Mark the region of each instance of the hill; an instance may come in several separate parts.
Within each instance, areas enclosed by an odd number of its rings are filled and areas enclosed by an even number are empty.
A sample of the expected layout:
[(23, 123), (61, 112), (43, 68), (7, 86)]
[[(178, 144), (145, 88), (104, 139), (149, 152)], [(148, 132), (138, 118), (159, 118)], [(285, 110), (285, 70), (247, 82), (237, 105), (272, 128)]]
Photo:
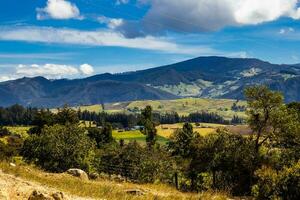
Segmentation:
[(263, 84), (268, 85), (271, 89), (281, 91), (284, 93), (287, 102), (296, 101), (300, 101), (300, 69), (299, 65), (278, 65), (255, 59), (251, 59), (216, 57), (201, 57), (170, 65), (133, 72), (117, 74), (102, 74), (82, 79), (68, 80), (64, 79), (60, 80), (48, 80), (42, 77), (30, 78), (24, 78), (0, 83), (0, 90), (1, 94), (0, 101), (0, 106), (5, 106), (17, 103), (28, 106), (55, 107), (68, 104), (73, 106), (138, 100), (157, 100), (172, 99), (184, 97), (220, 98), (243, 99), (243, 91), (245, 87), (255, 84)]
[[(34, 190), (40, 191), (44, 194), (52, 194), (62, 192), (64, 197), (63, 199), (81, 200), (86, 199), (90, 200), (99, 199), (121, 200), (122, 199), (126, 200), (135, 199), (145, 200), (156, 199), (170, 199), (174, 200), (189, 199), (191, 200), (196, 199), (217, 199), (224, 200), (229, 198), (222, 194), (214, 194), (209, 192), (205, 192), (201, 194), (182, 193), (169, 186), (158, 184), (154, 184), (140, 185), (131, 183), (117, 182), (109, 180), (83, 181), (77, 178), (64, 174), (47, 173), (28, 166), (19, 166), (13, 167), (6, 163), (0, 163), (0, 199), (27, 199)], [(139, 196), (127, 194), (126, 190), (131, 190), (136, 189), (145, 192), (145, 195)]]

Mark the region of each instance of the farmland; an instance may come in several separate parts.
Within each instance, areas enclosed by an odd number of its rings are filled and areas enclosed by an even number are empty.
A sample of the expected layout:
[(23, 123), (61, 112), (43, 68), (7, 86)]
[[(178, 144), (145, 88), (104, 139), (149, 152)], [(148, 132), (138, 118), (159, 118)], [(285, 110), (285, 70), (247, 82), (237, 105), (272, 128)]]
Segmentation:
[[(242, 118), (246, 118), (246, 115), (244, 111), (235, 111), (231, 109), (235, 102), (237, 106), (246, 106), (246, 102), (242, 101), (238, 101), (229, 99), (214, 99), (192, 98), (182, 98), (184, 99), (168, 100), (159, 100), (151, 101), (153, 100), (141, 101), (123, 102), (104, 104), (104, 111), (108, 113), (113, 113), (120, 112), (131, 113), (138, 112), (143, 109), (146, 105), (150, 105), (153, 108), (154, 112), (163, 113), (176, 112), (180, 115), (187, 115), (191, 113), (204, 111), (205, 112), (216, 113), (226, 119), (231, 119), (234, 115), (238, 116)], [(74, 107), (75, 111), (79, 109), (82, 111), (99, 112), (103, 111), (103, 110), (101, 105), (93, 105), (89, 106), (82, 106)]]

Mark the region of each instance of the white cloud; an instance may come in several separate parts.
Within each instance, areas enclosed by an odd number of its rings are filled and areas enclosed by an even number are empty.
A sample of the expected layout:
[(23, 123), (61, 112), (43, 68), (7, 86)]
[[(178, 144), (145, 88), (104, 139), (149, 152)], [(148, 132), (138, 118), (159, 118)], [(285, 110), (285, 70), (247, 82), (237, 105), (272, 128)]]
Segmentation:
[(115, 32), (107, 30), (91, 31), (83, 31), (71, 29), (60, 29), (44, 27), (19, 27), (1, 28), (0, 26), (0, 40), (18, 41), (37, 42), (45, 43), (68, 44), (72, 44), (94, 46), (108, 46), (130, 48), (142, 49), (147, 50), (152, 50), (169, 53), (182, 54), (193, 55), (197, 56), (202, 55), (220, 55), (223, 53), (216, 50), (209, 47), (210, 46), (181, 45), (174, 42), (165, 38), (155, 37), (151, 36), (147, 36), (142, 38), (127, 38), (120, 33)]
[(40, 20), (51, 18), (56, 19), (62, 20), (65, 19), (82, 19), (82, 16), (80, 16), (80, 12), (77, 6), (74, 4), (68, 1), (64, 0), (48, 0), (45, 8), (38, 8), (37, 11), (37, 19)]
[(117, 18), (109, 18), (105, 16), (101, 16), (97, 18), (97, 21), (102, 24), (106, 24), (110, 29), (114, 29), (122, 25), (123, 25), (124, 21), (123, 19)]
[(167, 31), (188, 32), (193, 32), (214, 31), (227, 26), (232, 26), (253, 25), (276, 20), (281, 17), (289, 17), (295, 19), (300, 19), (300, 10), (298, 6), (298, 0), (184, 0), (141, 0), (143, 3), (148, 2), (151, 6), (148, 12), (141, 21), (126, 21), (120, 29), (127, 37), (136, 37), (141, 35), (160, 34)]
[(81, 72), (85, 75), (92, 75), (94, 72), (94, 68), (90, 65), (88, 64), (84, 64), (80, 66), (80, 68)]
[(19, 65), (16, 69), (16, 75), (21, 76), (31, 77), (42, 76), (53, 79), (57, 78), (68, 77), (72, 76), (77, 75), (80, 73), (78, 69), (72, 66), (67, 65), (49, 64), (41, 65), (34, 64), (30, 65)]
[(279, 34), (285, 34), (295, 32), (295, 29), (290, 27), (288, 28), (283, 28), (279, 30)]

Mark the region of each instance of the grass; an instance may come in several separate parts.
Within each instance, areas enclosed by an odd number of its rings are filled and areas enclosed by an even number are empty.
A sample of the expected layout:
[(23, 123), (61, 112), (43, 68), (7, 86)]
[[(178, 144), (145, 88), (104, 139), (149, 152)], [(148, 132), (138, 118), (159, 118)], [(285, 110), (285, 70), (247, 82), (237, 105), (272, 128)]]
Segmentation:
[[(105, 104), (105, 112), (109, 113), (126, 112), (130, 112), (136, 108), (140, 110), (144, 108), (147, 105), (151, 105), (154, 111), (162, 113), (171, 112), (176, 112), (180, 115), (187, 115), (194, 112), (203, 112), (201, 111), (209, 112), (213, 112), (218, 114), (228, 120), (232, 119), (234, 115), (236, 115), (242, 118), (246, 118), (245, 112), (236, 112), (231, 110), (233, 103), (236, 103), (236, 100), (226, 99), (214, 99), (192, 98), (181, 98), (183, 99), (169, 100), (151, 100), (139, 101), (125, 102), (113, 103)], [(79, 109), (94, 112), (99, 112), (103, 111), (101, 105), (93, 105), (89, 106), (74, 107), (75, 110)], [(239, 106), (246, 106), (246, 102), (240, 101), (236, 104)]]
[[(123, 183), (118, 183), (107, 180), (89, 181), (83, 181), (77, 178), (64, 174), (58, 174), (46, 173), (36, 168), (28, 166), (22, 165), (18, 165), (14, 167), (9, 166), (9, 164), (4, 162), (0, 162), (0, 168), (3, 172), (7, 174), (11, 174), (21, 178), (27, 181), (32, 181), (39, 184), (57, 189), (70, 195), (74, 195), (82, 197), (98, 199), (121, 200), (151, 200), (155, 199), (160, 200), (160, 199), (171, 200), (183, 200), (187, 199), (192, 200), (200, 200), (202, 199), (209, 200), (211, 199), (218, 200), (228, 199), (226, 195), (221, 193), (217, 193), (207, 192), (199, 194), (189, 193), (182, 193), (167, 185), (159, 184), (147, 184), (139, 185), (141, 184)], [(146, 195), (140, 196), (134, 196), (126, 194), (125, 190), (133, 188), (138, 189), (145, 191), (147, 191)]]
[[(126, 142), (135, 141), (141, 144), (145, 144), (146, 138), (147, 137), (138, 130), (134, 131), (129, 131), (119, 132), (115, 130), (113, 132), (113, 136), (116, 140), (120, 140), (122, 139)], [(158, 135), (157, 142), (161, 144), (166, 144), (168, 140), (168, 139), (160, 135)]]
[[(196, 123), (192, 123), (193, 127), (194, 127), (194, 131), (198, 132), (200, 135), (205, 136), (214, 132), (215, 132), (218, 127), (223, 127), (226, 125), (215, 124), (203, 123), (202, 122), (198, 128), (195, 124)], [(180, 123), (176, 124), (167, 124), (161, 125), (157, 127), (158, 135), (163, 136), (161, 137), (169, 138), (176, 129), (180, 129), (183, 127), (183, 123)]]
[[(237, 102), (236, 100), (228, 99), (215, 99), (193, 98), (181, 98), (183, 99), (167, 100), (155, 100), (137, 101), (127, 102), (109, 103), (104, 105), (105, 112), (110, 113), (116, 113), (125, 112), (129, 113), (136, 108), (140, 110), (144, 108), (147, 105), (151, 105), (154, 111), (162, 113), (171, 112), (176, 112), (180, 115), (187, 115), (194, 112), (213, 112), (218, 114), (224, 118), (228, 120), (232, 119), (234, 115), (238, 116), (241, 118), (246, 118), (245, 112), (238, 112), (231, 110), (232, 105)], [(94, 112), (98, 113), (103, 111), (102, 105), (96, 104), (97, 105), (83, 106), (73, 107), (74, 111), (79, 109), (82, 111), (86, 110), (87, 111)], [(246, 106), (246, 101), (240, 101), (236, 104), (239, 106)], [(50, 110), (55, 113), (59, 110), (55, 109)]]

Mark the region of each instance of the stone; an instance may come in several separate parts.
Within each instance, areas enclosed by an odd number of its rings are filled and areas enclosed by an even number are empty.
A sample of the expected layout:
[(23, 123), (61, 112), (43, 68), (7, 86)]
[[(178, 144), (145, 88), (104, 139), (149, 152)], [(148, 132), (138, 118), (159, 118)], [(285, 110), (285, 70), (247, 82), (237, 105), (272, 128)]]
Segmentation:
[(86, 172), (80, 169), (68, 169), (66, 173), (79, 178), (83, 180), (89, 180), (88, 176)]
[(45, 194), (39, 191), (35, 190), (34, 190), (29, 197), (28, 200), (53, 200), (52, 198)]
[(127, 192), (125, 193), (132, 195), (141, 196), (147, 194), (145, 192), (139, 189), (129, 189), (124, 191)]
[(89, 174), (89, 178), (93, 180), (95, 180), (99, 178), (99, 174), (94, 172), (94, 173)]
[(52, 196), (54, 200), (63, 200), (64, 198), (64, 196), (62, 192), (57, 192), (55, 193), (54, 193), (50, 196)]
[(16, 167), (16, 164), (12, 163), (8, 164), (12, 167)]

